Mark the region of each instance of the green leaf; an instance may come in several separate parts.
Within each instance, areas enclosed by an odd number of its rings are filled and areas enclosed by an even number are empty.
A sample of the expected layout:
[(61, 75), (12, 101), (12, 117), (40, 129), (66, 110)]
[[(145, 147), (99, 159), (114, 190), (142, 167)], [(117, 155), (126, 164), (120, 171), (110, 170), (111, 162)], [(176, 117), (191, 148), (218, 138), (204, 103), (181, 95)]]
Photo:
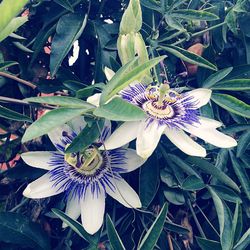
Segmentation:
[(48, 28), (40, 30), (36, 37), (33, 45), (32, 48), (34, 52), (32, 55), (31, 62), (31, 64), (33, 64), (40, 52), (44, 47), (46, 43), (47, 42), (49, 37), (55, 32), (56, 28), (56, 24), (53, 25), (53, 26), (48, 29)]
[(114, 97), (111, 101), (104, 105), (97, 108), (96, 109), (93, 113), (95, 115), (99, 117), (102, 117), (110, 120), (121, 121), (137, 121), (145, 118), (146, 115), (144, 111), (140, 108), (118, 97)]
[(25, 247), (35, 249), (43, 250), (47, 250), (51, 249), (48, 237), (44, 232), (39, 225), (29, 220), (21, 214), (14, 213), (8, 212), (0, 212), (0, 242), (13, 243), (20, 245), (21, 248)]
[(220, 242), (215, 241), (211, 240), (198, 237), (196, 237), (197, 242), (199, 246), (202, 250), (222, 250), (220, 243)]
[(74, 12), (74, 11), (73, 7), (68, 0), (54, 0), (54, 2), (55, 2), (63, 7), (68, 10), (72, 12)]
[(220, 230), (220, 240), (222, 248), (222, 250), (229, 250), (233, 249), (231, 247), (233, 243), (232, 232), (232, 218), (230, 210), (226, 204), (222, 201), (216, 193), (213, 188), (209, 187), (207, 187), (212, 197), (215, 207), (219, 222)]
[(188, 176), (184, 181), (181, 186), (184, 190), (188, 190), (193, 191), (203, 189), (205, 186), (204, 182), (199, 178), (194, 175), (190, 175), (192, 176)]
[(234, 247), (233, 250), (243, 250), (247, 249), (247, 245), (248, 247), (250, 243), (250, 227), (244, 234)]
[(58, 22), (57, 25), (56, 29), (56, 33), (52, 41), (51, 49), (50, 64), (51, 75), (54, 76), (56, 73), (63, 60), (70, 50), (73, 45), (73, 44), (79, 37), (83, 31), (87, 23), (87, 15), (83, 16), (78, 14), (70, 13), (61, 17)]
[(231, 202), (238, 203), (242, 203), (242, 201), (239, 195), (229, 188), (225, 186), (219, 185), (211, 185), (211, 186), (213, 189), (221, 199)]
[(154, 248), (163, 229), (166, 217), (168, 211), (168, 207), (167, 203), (165, 203), (161, 210), (159, 214), (152, 225), (149, 229), (139, 245), (138, 250), (145, 250), (154, 249)]
[(202, 86), (205, 88), (210, 88), (215, 84), (226, 77), (233, 69), (233, 67), (228, 67), (230, 68), (227, 68), (220, 70), (215, 73), (211, 75), (203, 82)]
[(18, 65), (18, 62), (12, 61), (7, 61), (0, 63), (0, 71), (6, 70), (5, 69), (15, 65)]
[(173, 163), (174, 164), (178, 167), (182, 169), (183, 171), (189, 175), (193, 175), (196, 176), (196, 177), (201, 179), (201, 177), (197, 171), (195, 170), (188, 164), (180, 158), (178, 156), (171, 154), (167, 154), (165, 155), (164, 153), (164, 158), (166, 159), (170, 159)]
[(19, 1), (13, 0), (3, 0), (0, 5), (0, 11), (1, 15), (0, 24), (0, 31), (2, 31), (11, 21), (22, 9), (28, 1), (29, 0), (17, 0)]
[(185, 202), (185, 198), (183, 192), (183, 191), (178, 188), (174, 188), (164, 187), (164, 192), (163, 192), (166, 199), (171, 203), (175, 205), (183, 205)]
[(192, 52), (190, 52), (186, 50), (173, 45), (169, 45), (165, 46), (160, 46), (158, 47), (172, 54), (177, 57), (186, 62), (197, 65), (201, 67), (207, 68), (213, 70), (217, 71), (217, 67), (213, 64), (208, 61), (202, 57)]
[(23, 121), (32, 122), (31, 118), (27, 116), (23, 115), (19, 113), (6, 108), (0, 105), (0, 117), (1, 117), (12, 120), (19, 121)]
[(233, 168), (235, 173), (239, 180), (241, 184), (242, 188), (250, 201), (250, 180), (243, 165), (239, 163), (239, 162), (232, 151), (230, 151), (230, 154)]
[(165, 225), (164, 227), (168, 230), (179, 234), (183, 234), (185, 235), (190, 233), (190, 232), (187, 228), (171, 222), (167, 221), (166, 220)]
[(250, 131), (248, 130), (249, 131), (245, 131), (240, 137), (238, 141), (237, 150), (236, 156), (239, 157), (240, 157), (244, 154), (248, 147), (250, 143)]
[(158, 189), (159, 183), (159, 168), (157, 160), (155, 155), (152, 155), (147, 161), (140, 169), (139, 180), (139, 196), (143, 207), (146, 208), (148, 207), (154, 198)]
[(249, 105), (238, 99), (232, 96), (225, 94), (212, 94), (212, 95), (211, 99), (218, 105), (223, 108), (235, 114), (248, 118), (250, 118), (250, 105)]
[(135, 67), (131, 70), (128, 72), (129, 67), (136, 64), (136, 59), (130, 62), (124, 66), (114, 75), (105, 88), (101, 96), (101, 98), (100, 103), (103, 104), (112, 98), (116, 93), (120, 91), (126, 87), (132, 82), (139, 79), (146, 74), (146, 72), (160, 62), (164, 60), (165, 56), (161, 56), (152, 59), (140, 65)]
[(66, 153), (81, 152), (87, 147), (91, 144), (99, 137), (101, 132), (104, 125), (104, 120), (98, 120), (100, 121), (93, 122), (91, 126), (90, 127), (86, 126), (73, 140), (66, 150)]
[[(94, 90), (97, 89), (103, 89), (106, 85), (103, 83), (98, 83), (90, 86), (88, 86), (84, 88), (79, 89), (76, 93), (76, 97), (81, 98), (86, 98), (93, 94)], [(65, 86), (65, 83), (64, 84)]]
[(40, 103), (44, 104), (44, 103), (52, 105), (56, 105), (64, 107), (75, 108), (81, 108), (92, 109), (96, 107), (87, 102), (81, 100), (77, 98), (65, 96), (46, 96), (44, 97), (33, 97), (24, 99), (25, 101), (35, 103)]
[(232, 80), (228, 80), (220, 82), (219, 82), (215, 84), (210, 88), (213, 90), (224, 90), (237, 91), (241, 91), (250, 90), (250, 79), (236, 79)]
[(140, 1), (142, 5), (152, 10), (155, 10), (161, 13), (161, 7), (157, 1), (153, 0), (142, 0)]
[(108, 236), (108, 238), (110, 242), (111, 248), (114, 250), (125, 250), (125, 248), (119, 236), (111, 219), (109, 215), (107, 213), (106, 218), (106, 225)]
[(205, 160), (201, 159), (197, 157), (188, 157), (187, 160), (189, 162), (202, 170), (202, 171), (211, 175), (215, 178), (216, 178), (222, 183), (230, 187), (238, 192), (240, 192), (240, 190), (237, 184), (227, 175), (222, 171), (219, 169), (218, 169), (212, 164)]
[(33, 123), (30, 127), (28, 127), (22, 139), (23, 143), (43, 135), (55, 128), (62, 125), (76, 117), (81, 115), (87, 112), (90, 109), (86, 108), (76, 109), (77, 108), (71, 109), (73, 108), (59, 108), (49, 112), (44, 115), (39, 119)]
[[(189, 9), (180, 9), (178, 10), (172, 11), (170, 15), (174, 17), (176, 17), (189, 20), (200, 20), (209, 21), (218, 20), (219, 18), (218, 16), (212, 13), (204, 11), (201, 11)], [(169, 15), (168, 13), (167, 15)]]
[(4, 40), (7, 37), (21, 26), (28, 21), (28, 17), (26, 16), (22, 16), (24, 17), (19, 17), (13, 18), (10, 22), (4, 29), (0, 31), (0, 42)]
[(62, 211), (59, 210), (55, 208), (51, 208), (52, 212), (59, 218), (75, 232), (82, 238), (89, 242), (90, 244), (95, 245), (97, 244), (96, 239), (96, 237), (94, 236), (89, 235), (84, 229), (82, 225), (78, 222), (77, 221), (72, 219)]

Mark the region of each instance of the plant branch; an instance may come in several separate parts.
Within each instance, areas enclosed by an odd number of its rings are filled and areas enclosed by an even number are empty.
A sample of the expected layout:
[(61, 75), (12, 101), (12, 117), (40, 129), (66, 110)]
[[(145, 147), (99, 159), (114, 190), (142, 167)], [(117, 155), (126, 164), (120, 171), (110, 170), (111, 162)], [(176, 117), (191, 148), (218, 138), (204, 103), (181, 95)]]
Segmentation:
[(35, 87), (37, 86), (28, 81), (18, 78), (18, 77), (11, 74), (9, 74), (5, 72), (0, 72), (0, 76), (2, 76), (16, 81), (32, 88), (33, 89), (37, 88)]

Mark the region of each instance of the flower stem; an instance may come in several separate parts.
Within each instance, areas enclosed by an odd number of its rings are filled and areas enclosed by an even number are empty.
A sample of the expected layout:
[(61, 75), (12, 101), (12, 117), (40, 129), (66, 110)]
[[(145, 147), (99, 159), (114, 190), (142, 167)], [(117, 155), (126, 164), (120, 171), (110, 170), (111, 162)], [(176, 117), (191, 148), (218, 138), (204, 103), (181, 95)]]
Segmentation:
[(33, 89), (37, 88), (35, 87), (37, 86), (33, 84), (28, 81), (18, 78), (18, 77), (11, 74), (9, 74), (5, 72), (0, 72), (0, 76), (1, 76), (14, 80), (23, 84), (32, 88)]
[(190, 210), (194, 219), (194, 220), (199, 232), (200, 232), (201, 236), (206, 239), (206, 236), (198, 220), (193, 208), (191, 203), (189, 199), (187, 199), (187, 202)]

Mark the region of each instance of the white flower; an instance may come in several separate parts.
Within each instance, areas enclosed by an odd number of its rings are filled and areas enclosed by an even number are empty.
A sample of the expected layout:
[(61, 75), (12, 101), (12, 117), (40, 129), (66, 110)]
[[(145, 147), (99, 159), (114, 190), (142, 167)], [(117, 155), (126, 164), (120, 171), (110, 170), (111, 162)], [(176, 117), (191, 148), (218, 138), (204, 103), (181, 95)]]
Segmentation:
[(97, 150), (101, 145), (101, 141), (105, 140), (110, 134), (110, 123), (107, 122), (98, 141), (90, 146), (83, 152), (68, 154), (65, 153), (65, 148), (71, 143), (73, 139), (85, 126), (83, 119), (79, 118), (72, 121), (71, 126), (65, 124), (63, 127), (54, 130), (48, 134), (50, 139), (58, 150), (51, 152), (28, 152), (21, 155), (22, 159), (29, 165), (38, 168), (49, 170), (46, 174), (29, 184), (22, 194), (27, 197), (36, 199), (48, 197), (64, 192), (67, 201), (66, 214), (76, 220), (81, 214), (81, 219), (83, 226), (88, 233), (93, 234), (99, 230), (102, 225), (105, 207), (105, 200), (106, 194), (108, 194), (125, 206), (131, 208), (137, 208), (141, 207), (141, 203), (137, 194), (119, 174), (126, 173), (135, 170), (143, 164), (145, 160), (138, 156), (134, 150), (127, 148), (121, 148), (105, 151)]
[[(232, 138), (215, 129), (223, 125), (215, 120), (199, 116), (199, 108), (205, 105), (209, 102), (211, 95), (211, 90), (200, 88), (184, 93), (179, 94), (173, 90), (169, 89), (169, 86), (164, 84), (160, 86), (145, 86), (140, 83), (131, 85), (120, 93), (121, 97), (125, 100), (143, 109), (147, 115), (146, 119), (139, 121), (123, 123), (105, 142), (106, 149), (111, 149), (120, 147), (135, 139), (136, 139), (136, 149), (139, 156), (146, 158), (150, 156), (157, 146), (162, 134), (165, 134), (171, 142), (184, 152), (189, 155), (202, 157), (206, 157), (206, 150), (192, 139), (186, 132), (200, 138), (209, 143), (221, 148), (228, 148), (236, 146), (237, 142)], [(100, 94), (95, 94), (95, 104), (98, 104), (99, 100)]]

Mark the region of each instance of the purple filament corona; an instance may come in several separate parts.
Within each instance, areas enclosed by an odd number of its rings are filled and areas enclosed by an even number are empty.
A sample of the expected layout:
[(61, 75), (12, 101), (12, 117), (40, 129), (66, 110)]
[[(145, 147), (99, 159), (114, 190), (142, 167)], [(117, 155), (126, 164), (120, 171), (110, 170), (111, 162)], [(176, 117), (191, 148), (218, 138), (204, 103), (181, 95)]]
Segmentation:
[[(100, 166), (96, 167), (91, 173), (87, 173), (83, 171), (78, 171), (77, 166), (71, 166), (65, 159), (65, 155), (59, 152), (55, 152), (50, 159), (49, 164), (53, 169), (48, 172), (51, 182), (53, 182), (53, 186), (65, 193), (66, 197), (71, 197), (79, 199), (84, 198), (87, 189), (91, 188), (90, 189), (93, 195), (97, 197), (102, 189), (106, 192), (107, 188), (115, 192), (116, 186), (114, 180), (120, 179), (120, 173), (127, 170), (121, 166), (125, 164), (127, 159), (125, 154), (127, 150), (120, 148), (118, 149), (104, 151), (100, 152), (102, 160)], [(62, 151), (64, 151), (67, 144), (70, 144), (76, 136), (76, 132), (69, 135), (65, 130), (62, 134), (61, 143), (56, 145)], [(108, 134), (108, 128), (104, 128), (103, 132), (101, 136), (103, 140)], [(80, 155), (79, 153), (73, 153), (72, 155), (76, 157)], [(77, 160), (78, 163), (78, 157)]]
[[(187, 93), (177, 95), (172, 92), (169, 93), (169, 97), (174, 101), (170, 101), (169, 99), (163, 99), (161, 106), (157, 103), (159, 99), (159, 90), (154, 86), (150, 89), (146, 86), (140, 83), (129, 87), (125, 90), (121, 91), (121, 97), (125, 100), (143, 109), (148, 115), (147, 122), (148, 120), (148, 125), (157, 119), (159, 125), (166, 125), (170, 128), (175, 128), (180, 129), (184, 127), (188, 124), (191, 125), (195, 125), (195, 123), (199, 123), (199, 112), (196, 107), (197, 103), (192, 96), (189, 97)], [(159, 117), (148, 110), (143, 106), (147, 103), (151, 103), (150, 104), (153, 108), (161, 113), (161, 116)], [(166, 109), (171, 109), (173, 114), (170, 116), (166, 115), (162, 115)]]

